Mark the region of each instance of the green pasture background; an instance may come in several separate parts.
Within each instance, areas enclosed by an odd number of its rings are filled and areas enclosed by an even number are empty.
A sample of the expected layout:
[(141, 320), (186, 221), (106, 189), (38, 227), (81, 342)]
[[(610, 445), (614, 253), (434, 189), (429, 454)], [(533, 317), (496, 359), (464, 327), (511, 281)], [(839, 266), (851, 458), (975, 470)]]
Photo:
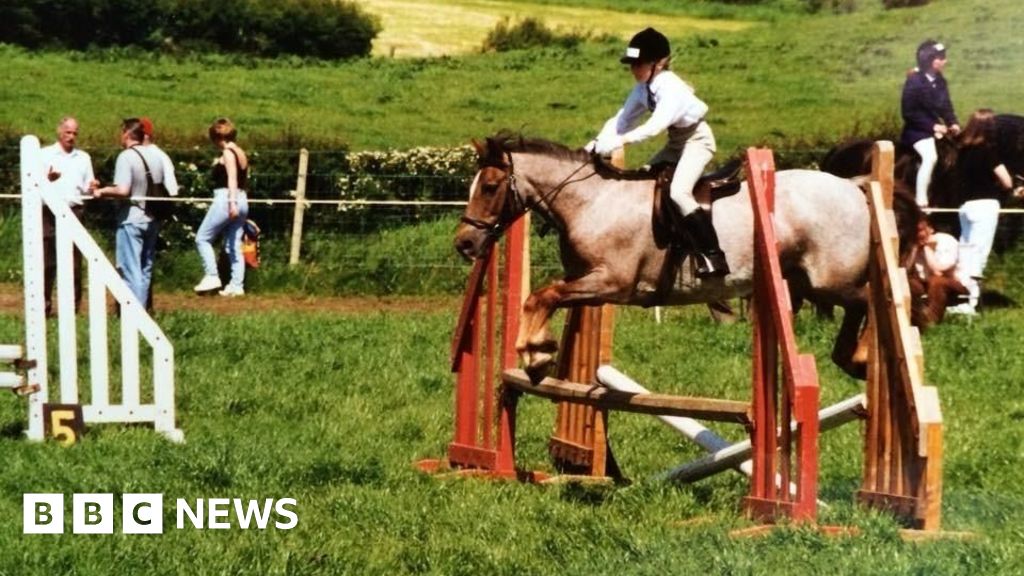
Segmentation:
[[(731, 539), (728, 531), (745, 526), (739, 506), (747, 484), (734, 472), (682, 487), (657, 481), (655, 474), (698, 455), (696, 449), (649, 416), (614, 414), (611, 423), (613, 449), (633, 484), (616, 487), (548, 487), (425, 477), (411, 467), (416, 459), (441, 456), (451, 438), (452, 381), (446, 356), (459, 302), (454, 297), (426, 312), (420, 303), (350, 314), (301, 313), (285, 309), (224, 315), (162, 310), (158, 318), (176, 349), (178, 415), (188, 443), (173, 446), (144, 427), (98, 426), (73, 448), (24, 441), (25, 402), (0, 395), (0, 575), (217, 574), (837, 574), (1018, 575), (1024, 572), (1024, 483), (1019, 470), (1024, 451), (1020, 300), (1024, 295), (1012, 253), (993, 258), (986, 286), (1005, 297), (974, 320), (954, 318), (924, 334), (927, 380), (939, 388), (945, 421), (943, 528), (974, 533), (973, 539), (911, 544), (899, 540), (896, 522), (851, 504), (860, 476), (861, 433), (855, 423), (821, 437), (820, 521), (861, 528), (861, 536), (831, 539), (801, 528), (758, 539)], [(430, 58), (376, 58), (336, 64), (290, 59), (263, 61), (211, 55), (178, 59), (120, 50), (61, 55), (0, 46), (0, 134), (51, 137), (58, 117), (71, 113), (81, 118), (85, 149), (114, 149), (119, 118), (146, 113), (156, 120), (159, 141), (169, 148), (206, 147), (205, 127), (223, 113), (240, 124), (242, 144), (252, 148), (376, 149), (458, 145), (506, 127), (572, 144), (588, 141), (630, 88), (630, 77), (617, 62), (622, 40), (599, 40), (579, 47)], [(853, 14), (804, 16), (787, 1), (754, 8), (635, 0), (621, 5), (666, 16), (713, 16), (750, 24), (740, 31), (697, 31), (672, 37), (677, 68), (709, 103), (722, 155), (753, 145), (820, 148), (849, 133), (895, 133), (900, 86), (916, 45), (925, 37), (938, 37), (950, 47), (948, 76), (961, 118), (980, 105), (1017, 113), (1024, 44), (1017, 31), (1017, 0), (938, 0), (923, 8), (883, 11), (877, 2), (859, 1)], [(456, 294), (467, 272), (450, 251), (452, 214), (380, 232), (363, 245), (339, 247), (327, 230), (313, 237), (303, 267), (287, 269), (284, 244), (264, 246), (275, 264), (250, 277), (254, 294), (273, 289), (298, 297), (343, 293), (417, 293), (428, 282), (432, 293)], [(743, 399), (749, 397), (750, 324), (713, 325), (700, 308), (668, 310), (666, 323), (656, 325), (650, 311), (623, 309), (617, 317), (615, 364), (654, 390)], [(166, 508), (164, 536), (22, 536), (21, 495), (29, 492), (86, 492), (163, 492)], [(297, 498), (300, 525), (290, 532), (175, 530), (174, 498)], [(797, 337), (817, 358), (825, 404), (859, 393), (863, 385), (839, 373), (827, 359), (837, 324), (803, 312), (797, 317)], [(523, 400), (519, 461), (528, 468), (549, 468), (545, 450), (554, 410), (545, 400)], [(195, 277), (195, 257), (186, 241), (180, 253), (162, 254), (157, 287), (186, 291)], [(0, 216), (0, 270), (13, 270), (19, 254), (19, 218)], [(536, 242), (539, 281), (555, 272), (551, 237)], [(0, 343), (22, 341), (21, 317), (0, 313)], [(425, 271), (411, 257), (422, 253), (447, 259), (445, 266)], [(617, 2), (575, 0), (545, 3), (611, 9)], [(369, 274), (349, 266), (371, 261)], [(650, 146), (629, 153), (641, 161)], [(743, 431), (721, 428), (733, 440)]]
[[(286, 58), (272, 61), (209, 56), (181, 59), (110, 50), (84, 54), (27, 53), (15, 47), (0, 47), (0, 61), (5, 71), (0, 80), (0, 130), (13, 134), (36, 133), (49, 140), (60, 116), (73, 113), (81, 119), (83, 148), (116, 147), (118, 120), (134, 114), (153, 117), (161, 143), (169, 147), (206, 145), (205, 130), (214, 117), (226, 114), (238, 123), (242, 145), (290, 142), (292, 147), (346, 145), (354, 150), (460, 145), (507, 127), (572, 145), (585, 143), (615, 111), (632, 85), (631, 77), (618, 62), (624, 39), (582, 44), (577, 50), (548, 49), (430, 59), (372, 58), (343, 63), (325, 63)], [(1007, 112), (1020, 111), (1016, 87), (1024, 69), (1024, 42), (1015, 26), (1020, 4), (1014, 0), (965, 0), (936, 2), (921, 8), (885, 11), (879, 3), (862, 0), (853, 14), (826, 14), (761, 21), (742, 31), (696, 31), (672, 37), (676, 68), (711, 106), (709, 118), (724, 153), (762, 143), (777, 145), (834, 140), (849, 133), (897, 129), (899, 90), (918, 43), (926, 37), (938, 37), (949, 46), (948, 77), (956, 106), (963, 117), (983, 105)], [(674, 2), (644, 2), (665, 8)]]

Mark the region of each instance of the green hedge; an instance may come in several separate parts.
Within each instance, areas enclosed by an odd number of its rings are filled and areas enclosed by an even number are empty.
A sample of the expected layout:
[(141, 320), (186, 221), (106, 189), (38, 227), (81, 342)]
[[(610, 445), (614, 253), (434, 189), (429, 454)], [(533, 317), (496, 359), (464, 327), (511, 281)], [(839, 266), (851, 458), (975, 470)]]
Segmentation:
[(587, 40), (589, 34), (579, 30), (564, 32), (552, 30), (540, 19), (529, 17), (514, 23), (507, 17), (499, 21), (496, 25), (488, 34), (483, 43), (482, 48), (484, 52), (494, 51), (501, 52), (539, 47), (558, 46), (565, 48), (572, 48)]
[(22, 0), (0, 3), (0, 41), (32, 48), (82, 49), (131, 46), (169, 51), (220, 51), (264, 56), (293, 55), (332, 59), (368, 56), (380, 27), (377, 17), (364, 12), (355, 2), (328, 0), (234, 0), (226, 3), (213, 0)]

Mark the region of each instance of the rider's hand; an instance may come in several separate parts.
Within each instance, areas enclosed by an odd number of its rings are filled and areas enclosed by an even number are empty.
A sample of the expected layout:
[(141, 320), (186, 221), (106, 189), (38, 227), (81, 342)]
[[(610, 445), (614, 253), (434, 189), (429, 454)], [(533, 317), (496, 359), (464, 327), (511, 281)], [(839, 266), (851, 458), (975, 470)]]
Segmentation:
[(605, 155), (610, 154), (614, 151), (624, 146), (624, 141), (622, 136), (618, 135), (613, 135), (599, 138), (595, 145), (594, 152), (599, 155)]
[(597, 139), (595, 138), (590, 141), (584, 145), (583, 149), (587, 152), (593, 154), (595, 150), (597, 143)]
[(957, 124), (951, 124), (953, 125), (949, 126), (949, 131), (952, 136), (956, 136), (960, 134), (961, 132), (961, 127)]

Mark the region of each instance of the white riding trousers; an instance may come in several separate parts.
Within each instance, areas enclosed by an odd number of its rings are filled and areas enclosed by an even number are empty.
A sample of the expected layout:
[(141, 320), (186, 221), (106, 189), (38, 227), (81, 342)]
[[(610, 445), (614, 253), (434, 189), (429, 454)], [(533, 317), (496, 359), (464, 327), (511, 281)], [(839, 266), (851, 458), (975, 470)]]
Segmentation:
[(670, 192), (671, 198), (680, 208), (685, 217), (700, 207), (693, 195), (693, 189), (716, 150), (716, 142), (710, 127), (706, 122), (702, 121), (684, 133), (670, 133), (669, 144), (655, 155), (651, 160), (651, 164), (663, 161), (673, 162), (678, 161), (673, 177)]
[(961, 229), (959, 259), (957, 270), (958, 279), (968, 290), (971, 301), (975, 304), (980, 294), (980, 288), (977, 279), (983, 276), (993, 244), (998, 222), (1000, 206), (999, 201), (994, 199), (981, 199), (964, 202), (959, 211), (959, 217)]
[(913, 146), (921, 158), (921, 165), (917, 173), (915, 191), (915, 196), (917, 204), (923, 207), (928, 205), (928, 190), (931, 180), (933, 171), (938, 159), (935, 139), (931, 137), (917, 141)]

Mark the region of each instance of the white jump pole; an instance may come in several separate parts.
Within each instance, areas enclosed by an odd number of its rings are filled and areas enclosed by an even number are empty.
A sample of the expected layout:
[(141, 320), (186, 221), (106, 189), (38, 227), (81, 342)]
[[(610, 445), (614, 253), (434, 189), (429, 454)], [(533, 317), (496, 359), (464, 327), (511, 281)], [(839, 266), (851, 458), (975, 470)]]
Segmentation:
[[(694, 419), (676, 416), (657, 416), (660, 420), (711, 454), (705, 457), (678, 467), (660, 475), (660, 479), (685, 482), (692, 482), (731, 468), (736, 469), (748, 477), (752, 475), (751, 446), (750, 439), (733, 444), (724, 439)], [(861, 394), (821, 410), (819, 414), (821, 431), (829, 430), (859, 417), (865, 406), (865, 396)], [(610, 365), (603, 365), (598, 368), (596, 376), (598, 382), (614, 390), (639, 394), (650, 393), (647, 389)], [(796, 486), (791, 483), (790, 491), (795, 494)]]
[[(713, 453), (727, 448), (733, 444), (722, 438), (692, 418), (677, 416), (658, 416), (659, 420), (682, 434), (705, 450)], [(598, 382), (611, 389), (628, 393), (649, 394), (650, 391), (611, 365), (601, 365), (598, 369), (596, 375)], [(742, 471), (749, 476), (753, 471), (748, 462), (747, 469)]]
[[(704, 457), (679, 466), (661, 475), (663, 479), (682, 482), (693, 482), (707, 477), (729, 468), (739, 467), (742, 471), (744, 466), (750, 467), (752, 450), (750, 440), (748, 439), (715, 451)], [(863, 393), (819, 411), (819, 432), (827, 431), (859, 418), (866, 406), (866, 399)]]

